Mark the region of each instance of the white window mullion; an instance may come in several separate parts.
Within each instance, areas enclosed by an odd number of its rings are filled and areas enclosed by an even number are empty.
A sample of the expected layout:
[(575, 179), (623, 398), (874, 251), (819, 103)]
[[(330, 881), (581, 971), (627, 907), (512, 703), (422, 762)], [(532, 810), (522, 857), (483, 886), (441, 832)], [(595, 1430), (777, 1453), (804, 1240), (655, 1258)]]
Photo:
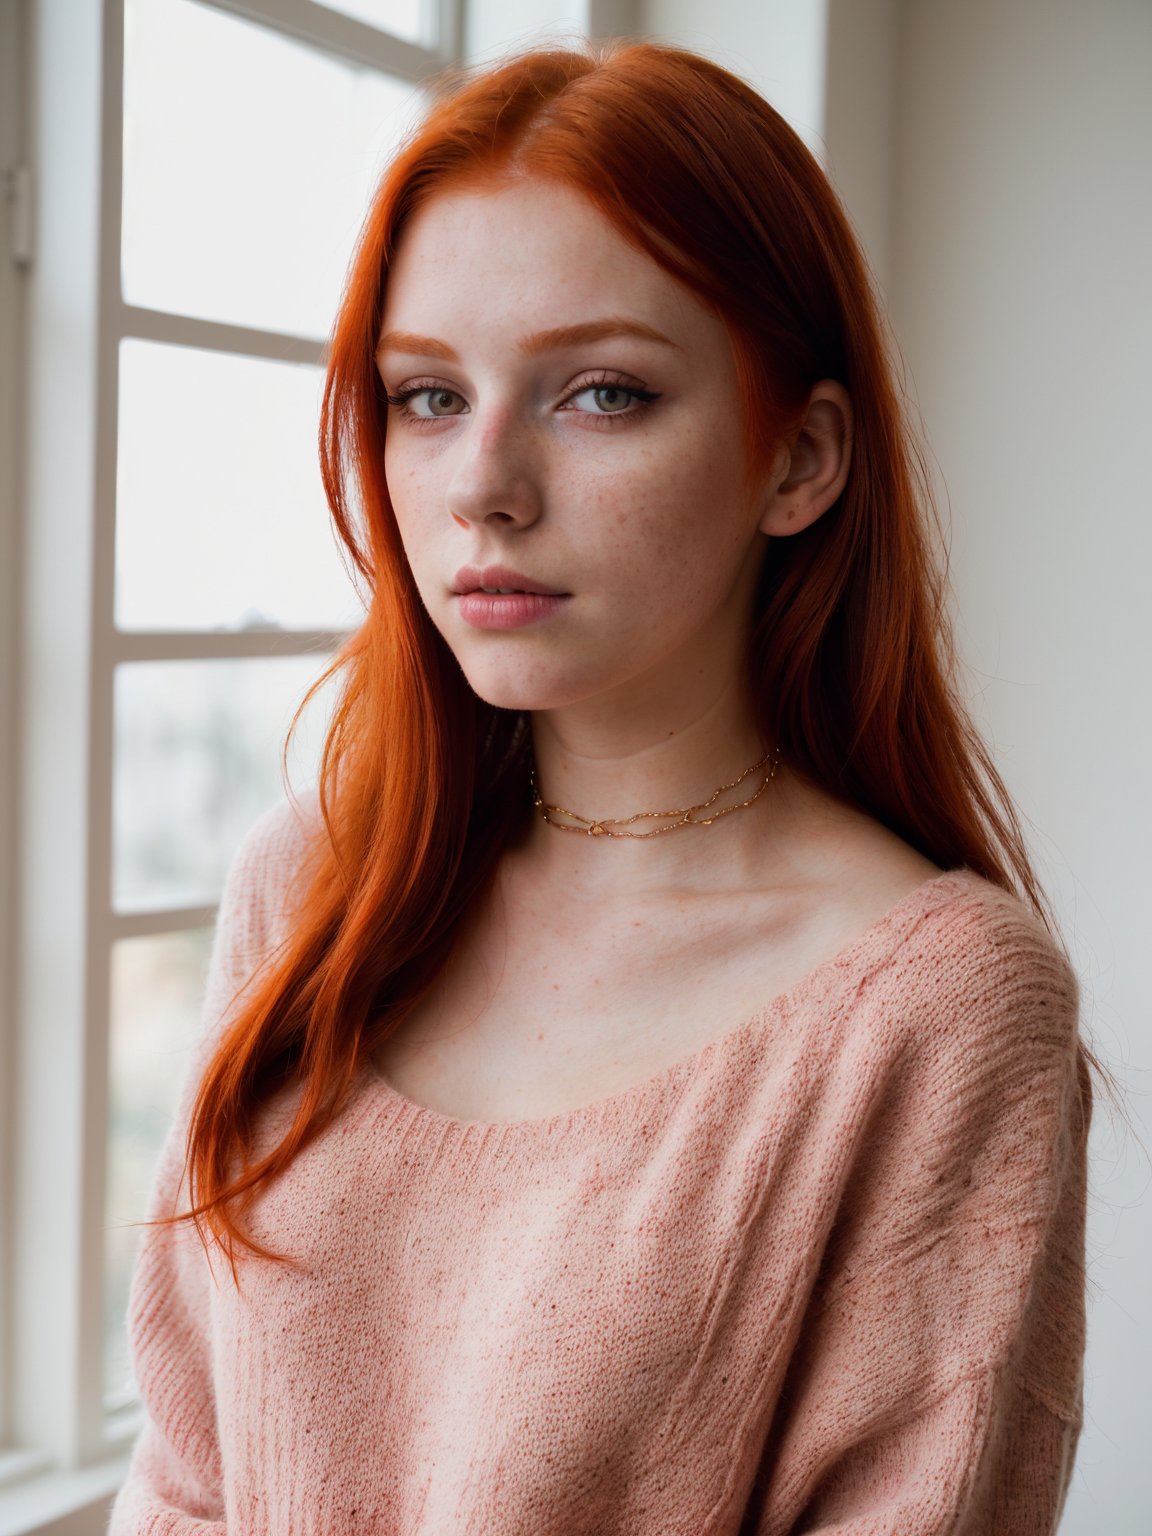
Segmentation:
[(196, 631), (118, 632), (111, 638), (115, 661), (240, 659), (316, 654), (318, 672), (329, 654), (345, 637), (345, 632), (313, 630), (303, 631), (270, 628), (232, 631)]
[(22, 7), (11, 4), (0, 6), (0, 1482), (4, 1475), (4, 1447), (11, 1438), (9, 1330), (2, 1325), (11, 1312), (12, 1229), (10, 1220), (15, 1176), (10, 1135), (15, 1107), (14, 1084), (2, 1064), (14, 1060), (14, 938), (18, 898), (14, 878), (17, 825), (16, 729), (20, 543), (18, 514), (21, 475), (19, 371), (24, 354), (23, 311), (32, 188), (28, 147), (24, 141), (24, 60), (27, 41)]
[(155, 911), (109, 912), (104, 914), (103, 935), (109, 947), (119, 940), (163, 934), (210, 925), (214, 921), (216, 910), (214, 905), (159, 909)]
[(110, 950), (105, 932), (112, 888), (114, 759), (116, 534), (120, 356), (118, 328), (120, 291), (123, 187), (124, 19), (122, 0), (105, 0), (102, 61), (99, 325), (97, 329), (97, 410), (92, 521), (94, 536), (91, 567), (92, 601), (88, 806), (89, 811), (86, 918), (87, 943), (82, 1218), (76, 1413), (78, 1466), (106, 1458), (110, 1450), (127, 1448), (125, 1429), (110, 1437), (104, 1402), (103, 1338), (107, 1155), (109, 1114)]
[(200, 0), (204, 3), (242, 18), (269, 25), (278, 32), (352, 62), (365, 64), (384, 73), (416, 81), (438, 70), (457, 57), (455, 15), (458, 10), (456, 0), (425, 0), (425, 27), (437, 41), (425, 47), (391, 35), (368, 24), (306, 0)]
[(175, 345), (181, 345), (280, 362), (289, 362), (325, 366), (327, 359), (327, 344), (285, 333), (155, 310), (121, 302), (118, 293), (116, 299), (116, 325), (119, 335)]
[(93, 811), (107, 794), (108, 777), (97, 761), (93, 728), (107, 709), (95, 697), (102, 666), (94, 642), (98, 528), (107, 526), (114, 473), (114, 406), (109, 389), (108, 359), (115, 353), (101, 337), (102, 302), (118, 277), (109, 263), (109, 231), (119, 233), (107, 206), (107, 153), (118, 175), (119, 68), (106, 69), (106, 53), (120, 54), (118, 4), (78, 8), (67, 0), (39, 0), (31, 75), (31, 126), (37, 202), (35, 258), (29, 277), (20, 762), (23, 813), (19, 861), (20, 912), (14, 1134), (17, 1178), (13, 1204), (13, 1441), (46, 1454), (61, 1468), (77, 1468), (101, 1453), (97, 1329), (105, 1116), (104, 1007), (93, 994), (91, 923)]

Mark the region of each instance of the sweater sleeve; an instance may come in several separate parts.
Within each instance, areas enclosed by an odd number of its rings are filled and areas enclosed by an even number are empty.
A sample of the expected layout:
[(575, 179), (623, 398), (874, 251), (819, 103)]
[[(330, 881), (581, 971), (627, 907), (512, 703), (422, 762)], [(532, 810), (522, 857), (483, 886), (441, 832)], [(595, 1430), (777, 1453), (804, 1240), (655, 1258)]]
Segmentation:
[[(221, 1449), (217, 1435), (209, 1290), (224, 1258), (216, 1252), (211, 1270), (195, 1225), (184, 1221), (173, 1226), (145, 1228), (135, 1261), (126, 1322), (130, 1356), (145, 1415), (124, 1480), (111, 1507), (107, 1536), (219, 1536), (226, 1532)], [(219, 905), (202, 1011), (202, 1026), (180, 1089), (178, 1106), (158, 1160), (146, 1212), (149, 1220), (189, 1208), (184, 1145), (201, 1074), (245, 987), (272, 945), (280, 899), (292, 872), (298, 838), (294, 812), (285, 799), (262, 816), (247, 833), (231, 863)]]
[(1004, 892), (991, 902), (973, 903), (951, 927), (928, 920), (911, 955), (911, 1003), (890, 992), (884, 1007), (912, 1019), (906, 1042), (865, 1117), (857, 1152), (821, 1262), (742, 1530), (772, 1536), (1054, 1536), (1063, 1510), (1082, 1421), (1085, 1335), (1085, 1222), (1091, 1082), (1078, 1031), (1079, 988), (1068, 962), (1036, 920)]

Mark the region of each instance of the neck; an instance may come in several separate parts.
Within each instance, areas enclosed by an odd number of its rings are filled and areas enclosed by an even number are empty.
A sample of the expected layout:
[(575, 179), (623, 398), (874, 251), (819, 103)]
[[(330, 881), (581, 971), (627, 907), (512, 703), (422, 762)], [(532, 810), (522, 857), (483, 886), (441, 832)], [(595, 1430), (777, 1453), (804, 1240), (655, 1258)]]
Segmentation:
[[(697, 715), (670, 730), (665, 721), (648, 729), (634, 723), (626, 741), (612, 742), (572, 728), (571, 719), (561, 724), (552, 713), (532, 717), (536, 789), (542, 800), (593, 821), (623, 822), (638, 812), (681, 810), (708, 800), (725, 785), (705, 815), (716, 818), (709, 824), (679, 826), (653, 837), (588, 836), (547, 823), (537, 810), (518, 859), (538, 880), (570, 895), (629, 901), (640, 895), (729, 888), (761, 870), (778, 817), (786, 771), (781, 763), (765, 784), (776, 754), (775, 744), (764, 741), (734, 687)], [(612, 830), (639, 834), (670, 823), (670, 817), (646, 818)], [(731, 784), (771, 750), (769, 762), (736, 785)], [(716, 813), (754, 798), (752, 803), (717, 818)]]

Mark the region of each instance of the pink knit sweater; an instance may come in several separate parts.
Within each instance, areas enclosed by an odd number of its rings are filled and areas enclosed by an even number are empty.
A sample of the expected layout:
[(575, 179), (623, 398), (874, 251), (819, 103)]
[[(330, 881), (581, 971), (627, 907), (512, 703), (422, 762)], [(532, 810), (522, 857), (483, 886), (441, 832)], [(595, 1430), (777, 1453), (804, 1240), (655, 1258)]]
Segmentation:
[[(736, 1027), (639, 1086), (572, 1112), (509, 1123), (464, 1122), (411, 1103), (367, 1066), (350, 1105), (250, 1210), (250, 1230), (307, 1271), (243, 1260), (239, 1297), (221, 1253), (209, 1264), (191, 1224), (142, 1232), (127, 1319), (135, 1371), (148, 1416), (111, 1515), (110, 1536), (353, 1536), (971, 1536), (1047, 1536), (1058, 1528), (1082, 1421), (1089, 1076), (1079, 1042), (1077, 979), (1040, 925), (1018, 901), (964, 868), (923, 883), (841, 951)], [(219, 916), (202, 1036), (156, 1174), (148, 1216), (184, 1209), (183, 1142), (196, 1072), (237, 988), (281, 933), (284, 882), (300, 853), (298, 814), (284, 802), (255, 824), (232, 866)], [(256, 1125), (260, 1150), (289, 1122), (297, 1084), (268, 1104)]]

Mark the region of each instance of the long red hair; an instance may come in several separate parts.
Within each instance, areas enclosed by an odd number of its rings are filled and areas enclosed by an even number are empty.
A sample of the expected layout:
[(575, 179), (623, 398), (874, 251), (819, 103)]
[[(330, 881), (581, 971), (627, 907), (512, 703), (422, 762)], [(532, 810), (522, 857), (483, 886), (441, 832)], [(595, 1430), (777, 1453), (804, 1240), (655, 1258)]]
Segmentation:
[[(795, 773), (881, 822), (944, 870), (966, 866), (1026, 901), (1056, 938), (1056, 925), (1034, 875), (1015, 808), (962, 701), (948, 616), (946, 570), (926, 478), (903, 408), (868, 271), (844, 212), (819, 165), (784, 119), (742, 80), (701, 56), (670, 46), (620, 41), (528, 51), (480, 72), (457, 70), (440, 77), (428, 115), (387, 167), (362, 228), (331, 340), (320, 426), (321, 469), (334, 523), (366, 592), (367, 616), (310, 693), (339, 676), (341, 685), (318, 776), (321, 825), (302, 871), (291, 936), (255, 979), (202, 1074), (186, 1138), (192, 1209), (166, 1221), (207, 1218), (236, 1272), (234, 1241), (273, 1261), (293, 1263), (247, 1236), (237, 1221), (255, 1194), (342, 1110), (371, 1051), (419, 1001), (446, 962), (465, 914), (490, 883), (503, 849), (523, 832), (530, 816), (528, 717), (489, 705), (474, 694), (422, 605), (402, 548), (383, 472), (387, 406), (374, 360), (389, 271), (408, 218), (439, 190), (523, 173), (553, 179), (581, 192), (632, 242), (708, 304), (726, 323), (737, 363), (751, 474), (767, 468), (780, 437), (798, 424), (812, 384), (829, 377), (845, 385), (856, 409), (852, 466), (840, 501), (802, 533), (770, 543), (746, 660), (759, 727)], [(257, 1107), (288, 1081), (304, 1084), (295, 1123), (271, 1153), (249, 1166), (249, 1132)], [(1090, 1110), (1089, 1063), (1107, 1079), (1107, 1071), (1081, 1041), (1081, 1096)]]

